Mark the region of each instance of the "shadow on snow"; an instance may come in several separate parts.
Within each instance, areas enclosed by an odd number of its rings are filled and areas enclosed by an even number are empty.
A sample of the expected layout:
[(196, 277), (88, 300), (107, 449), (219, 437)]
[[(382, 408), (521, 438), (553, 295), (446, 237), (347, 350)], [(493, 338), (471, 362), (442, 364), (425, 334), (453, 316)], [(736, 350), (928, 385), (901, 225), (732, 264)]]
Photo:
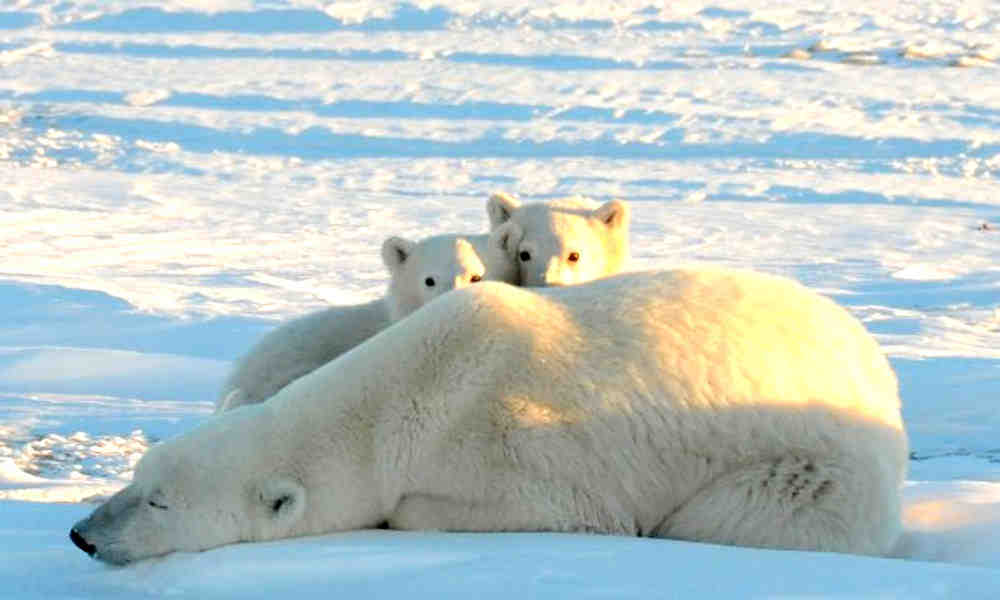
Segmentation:
[(786, 159), (894, 160), (963, 154), (970, 157), (990, 157), (1000, 152), (1000, 144), (976, 145), (966, 139), (923, 140), (899, 137), (870, 140), (851, 136), (813, 132), (777, 132), (764, 141), (724, 141), (717, 143), (684, 143), (682, 128), (671, 128), (650, 141), (620, 141), (614, 131), (602, 133), (598, 138), (578, 141), (509, 139), (504, 128), (494, 128), (472, 140), (452, 141), (330, 132), (326, 127), (314, 126), (295, 134), (268, 126), (245, 131), (234, 131), (186, 123), (148, 119), (126, 119), (97, 115), (65, 114), (26, 121), (29, 126), (42, 130), (52, 128), (116, 136), (130, 142), (141, 140), (177, 144), (184, 150), (199, 153), (226, 152), (260, 155), (294, 156), (305, 159), (406, 157), (417, 158), (554, 158), (591, 157), (652, 160), (731, 159), (735, 158)]

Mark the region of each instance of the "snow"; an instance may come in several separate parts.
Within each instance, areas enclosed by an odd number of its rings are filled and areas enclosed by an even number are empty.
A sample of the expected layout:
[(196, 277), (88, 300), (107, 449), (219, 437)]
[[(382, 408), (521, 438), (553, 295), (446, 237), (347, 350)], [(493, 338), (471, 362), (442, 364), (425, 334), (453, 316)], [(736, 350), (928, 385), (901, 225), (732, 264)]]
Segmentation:
[[(0, 493), (0, 575), (11, 598), (258, 597), (398, 596), (457, 597), (956, 598), (1000, 598), (1000, 158), (1000, 6), (990, 1), (737, 3), (689, 0), (658, 6), (643, 2), (473, 0), (461, 3), (298, 0), (16, 0), (0, 5)], [(634, 269), (707, 261), (789, 275), (846, 305), (880, 341), (898, 373), (913, 450), (901, 558), (885, 559), (718, 547), (672, 541), (559, 535), (447, 535), (439, 533), (356, 532), (175, 555), (116, 570), (89, 560), (65, 539), (69, 526), (129, 480), (134, 463), (149, 445), (209, 419), (213, 399), (232, 360), (278, 321), (328, 304), (362, 302), (382, 295), (386, 279), (377, 251), (384, 237), (484, 231), (486, 196), (500, 189), (534, 202), (579, 193), (603, 200), (619, 197), (632, 203)]]
[[(101, 597), (154, 598), (166, 596), (199, 598), (292, 597), (303, 599), (339, 597), (355, 598), (579, 598), (885, 598), (902, 600), (932, 598), (995, 599), (996, 568), (839, 555), (722, 547), (665, 540), (556, 534), (496, 534), (486, 535), (372, 531), (355, 532), (253, 545), (236, 545), (200, 554), (178, 554), (120, 569), (102, 567), (61, 549), (65, 533), (50, 522), (48, 516), (67, 522), (86, 514), (81, 505), (56, 505), (43, 511), (37, 505), (2, 503), (4, 514), (13, 513), (32, 533), (23, 536), (35, 546), (30, 552), (21, 546), (10, 551), (13, 560), (0, 563), (0, 577), (15, 584), (11, 597)], [(55, 580), (37, 575), (57, 571)]]

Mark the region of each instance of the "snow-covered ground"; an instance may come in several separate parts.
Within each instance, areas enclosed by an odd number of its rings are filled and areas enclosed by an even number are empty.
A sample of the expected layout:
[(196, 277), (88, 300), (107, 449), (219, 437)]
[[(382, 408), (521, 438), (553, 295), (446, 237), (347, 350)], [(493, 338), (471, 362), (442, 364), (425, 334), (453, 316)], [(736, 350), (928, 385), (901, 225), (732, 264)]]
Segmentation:
[[(746, 2), (620, 2), (478, 0), (459, 3), (302, 0), (11, 0), (0, 4), (0, 569), (4, 598), (258, 597), (414, 597), (999, 598), (1000, 592), (1000, 5), (987, 0)], [(532, 534), (504, 535), (361, 532), (171, 556), (116, 570), (89, 560), (65, 539), (69, 526), (131, 477), (131, 468), (147, 446), (206, 419), (229, 362), (279, 320), (332, 303), (354, 303), (380, 296), (386, 280), (377, 251), (385, 236), (486, 230), (485, 199), (495, 189), (538, 201), (580, 192), (600, 200), (621, 197), (633, 205), (634, 269), (706, 260), (790, 275), (847, 305), (879, 339), (898, 370), (913, 449), (902, 560), (753, 550), (656, 540)]]

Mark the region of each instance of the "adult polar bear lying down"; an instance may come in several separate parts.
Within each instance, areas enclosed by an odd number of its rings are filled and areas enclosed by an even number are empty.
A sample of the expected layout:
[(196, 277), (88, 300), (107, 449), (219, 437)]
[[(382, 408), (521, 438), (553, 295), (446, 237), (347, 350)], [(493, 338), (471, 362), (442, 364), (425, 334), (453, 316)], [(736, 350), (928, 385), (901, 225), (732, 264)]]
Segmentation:
[(622, 275), (576, 286), (528, 290), (490, 281), (445, 294), (356, 348), (293, 383), (266, 402), (219, 415), (194, 430), (150, 449), (136, 468), (134, 481), (71, 530), (73, 542), (100, 560), (120, 564), (177, 550), (196, 551), (234, 542), (266, 540), (388, 524), (392, 528), (485, 531), (577, 531), (667, 537), (729, 544), (883, 555), (890, 551), (900, 529), (900, 492), (908, 454), (894, 375), (875, 341), (844, 309), (787, 279), (743, 271), (697, 268)]

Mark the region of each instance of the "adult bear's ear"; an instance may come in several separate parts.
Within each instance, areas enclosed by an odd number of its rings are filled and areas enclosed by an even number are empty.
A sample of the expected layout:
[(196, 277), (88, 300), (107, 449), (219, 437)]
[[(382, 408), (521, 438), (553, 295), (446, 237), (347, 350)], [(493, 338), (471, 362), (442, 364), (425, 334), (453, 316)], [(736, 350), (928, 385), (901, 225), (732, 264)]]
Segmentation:
[(523, 230), (520, 225), (514, 222), (509, 221), (496, 228), (490, 233), (489, 242), (492, 248), (501, 252), (516, 263), (518, 250), (524, 235)]
[(490, 222), (490, 229), (493, 230), (509, 220), (513, 212), (521, 206), (521, 202), (508, 194), (500, 192), (491, 195), (487, 203), (487, 210)]
[(397, 236), (393, 236), (384, 241), (381, 251), (383, 262), (390, 272), (395, 273), (398, 268), (410, 257), (416, 247), (416, 243)]
[(612, 200), (599, 207), (592, 213), (592, 217), (602, 222), (610, 228), (622, 229), (627, 228), (630, 216), (630, 208), (626, 202), (619, 200)]
[(260, 484), (257, 491), (257, 500), (261, 503), (262, 508), (274, 527), (282, 528), (290, 526), (300, 519), (305, 512), (307, 497), (306, 491), (303, 485), (297, 481), (288, 478), (276, 477)]

